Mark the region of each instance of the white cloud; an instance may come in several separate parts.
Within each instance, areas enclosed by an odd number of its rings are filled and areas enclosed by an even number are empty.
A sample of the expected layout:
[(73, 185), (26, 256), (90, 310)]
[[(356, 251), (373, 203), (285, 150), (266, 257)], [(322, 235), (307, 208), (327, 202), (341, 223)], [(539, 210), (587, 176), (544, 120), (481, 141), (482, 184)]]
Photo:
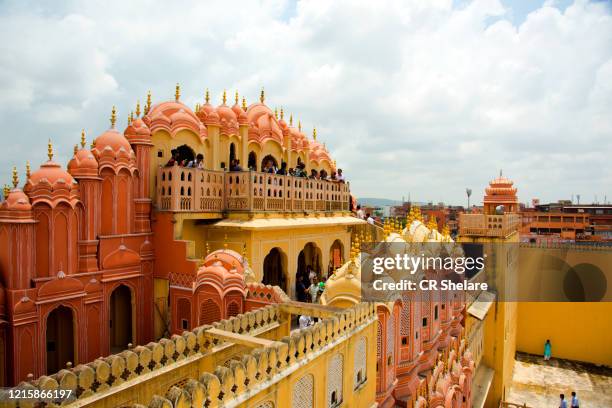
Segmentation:
[(351, 179), (353, 191), (359, 196), (411, 197), (420, 200), (463, 202), (465, 186), (473, 187), (475, 198), (500, 168), (517, 183), (522, 201), (536, 196), (549, 201), (580, 193), (584, 198), (607, 195), (612, 199), (612, 29), (609, 5), (578, 0), (562, 12), (551, 2), (530, 13), (518, 27), (511, 22), (512, 7), (495, 0), (477, 0), (453, 7), (453, 0), (425, 1), (308, 1), (210, 2), (192, 1), (163, 2), (131, 1), (31, 4), (27, 2), (5, 2), (0, 5), (0, 119), (12, 139), (0, 153), (0, 178), (8, 181), (11, 166), (29, 158), (34, 163), (44, 160), (47, 137), (55, 139), (60, 160), (66, 161), (82, 127), (95, 134), (105, 129), (111, 104), (117, 105), (124, 121), (128, 110), (151, 89), (155, 99), (172, 98), (176, 81), (182, 84), (184, 99), (193, 105), (208, 87), (218, 100), (223, 89), (237, 89), (253, 101), (264, 85), (270, 105), (284, 107), (310, 131), (313, 125)]

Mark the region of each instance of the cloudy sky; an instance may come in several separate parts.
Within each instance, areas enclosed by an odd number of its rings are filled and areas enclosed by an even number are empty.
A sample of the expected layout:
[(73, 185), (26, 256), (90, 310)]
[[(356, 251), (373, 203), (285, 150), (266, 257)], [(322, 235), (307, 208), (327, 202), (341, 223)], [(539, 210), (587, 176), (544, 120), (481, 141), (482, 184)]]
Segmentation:
[(465, 203), (465, 187), (471, 187), (478, 201), (487, 182), (501, 171), (516, 182), (523, 203), (535, 196), (546, 202), (581, 194), (581, 202), (612, 199), (612, 10), (611, 2), (510, 0), (312, 1), (140, 1), (91, 2), (57, 1), (52, 2), (0, 1), (0, 121), (2, 129), (0, 156), (0, 183), (8, 182), (13, 164), (23, 171), (26, 158), (35, 167), (45, 160), (47, 138), (53, 139), (59, 161), (66, 164), (83, 127), (91, 138), (107, 128), (111, 105), (117, 105), (120, 125), (124, 126), (127, 112), (151, 90), (155, 101), (173, 98), (175, 83), (181, 82), (183, 100), (191, 106), (202, 100), (207, 87), (219, 104), (224, 88), (232, 95), (236, 89), (251, 102), (265, 86), (268, 104), (292, 112), (309, 132), (314, 126), (350, 179), (356, 196)]

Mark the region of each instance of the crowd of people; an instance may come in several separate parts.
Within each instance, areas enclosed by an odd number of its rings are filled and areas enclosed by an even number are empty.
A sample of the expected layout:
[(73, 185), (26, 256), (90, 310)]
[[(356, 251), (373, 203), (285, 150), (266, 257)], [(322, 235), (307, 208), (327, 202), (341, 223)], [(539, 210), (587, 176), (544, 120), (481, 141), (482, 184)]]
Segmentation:
[[(337, 181), (343, 183), (345, 182), (345, 179), (342, 168), (328, 174), (325, 169), (320, 170), (311, 169), (309, 176), (307, 173), (306, 166), (299, 158), (296, 168), (288, 168), (287, 162), (282, 162), (280, 168), (276, 166), (273, 160), (267, 160), (260, 170), (265, 173), (281, 175), (290, 175), (296, 177), (300, 177), (319, 180)], [(182, 167), (204, 169), (204, 156), (199, 154), (192, 160), (182, 158), (180, 153), (177, 149), (171, 150), (171, 157), (166, 164), (168, 167), (177, 165)], [(240, 164), (240, 160), (235, 158), (230, 160), (229, 171), (233, 172), (244, 171)], [(248, 170), (252, 171), (256, 171), (256, 167), (250, 166)]]

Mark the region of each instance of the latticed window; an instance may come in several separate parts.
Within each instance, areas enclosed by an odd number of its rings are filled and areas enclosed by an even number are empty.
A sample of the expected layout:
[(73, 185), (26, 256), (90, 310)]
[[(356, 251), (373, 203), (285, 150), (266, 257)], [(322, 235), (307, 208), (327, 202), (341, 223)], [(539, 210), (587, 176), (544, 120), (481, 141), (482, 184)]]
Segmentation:
[(202, 303), (200, 307), (199, 325), (210, 324), (220, 320), (220, 308), (212, 299), (208, 299)]
[(327, 374), (327, 402), (328, 407), (332, 408), (340, 405), (343, 399), (342, 391), (343, 385), (343, 354), (336, 354), (331, 359), (328, 365)]
[(311, 374), (307, 374), (302, 377), (295, 383), (293, 387), (292, 398), (292, 408), (312, 408), (314, 405), (314, 378)]
[(387, 358), (389, 362), (393, 362), (394, 353), (395, 337), (395, 319), (393, 315), (391, 315), (388, 320), (387, 329), (386, 345), (387, 349)]
[(362, 384), (366, 381), (366, 354), (367, 346), (365, 337), (361, 337), (356, 344), (354, 360), (354, 389), (356, 389)]
[(402, 299), (403, 305), (401, 309), (400, 322), (400, 336), (409, 336), (411, 332), (410, 327), (410, 317), (411, 319), (410, 313), (412, 305), (411, 298), (407, 293), (402, 294)]
[(382, 350), (382, 340), (383, 336), (382, 329), (382, 325), (380, 320), (378, 320), (377, 323), (377, 360), (381, 360)]
[(256, 406), (256, 408), (274, 408), (274, 403), (271, 401), (265, 401)]

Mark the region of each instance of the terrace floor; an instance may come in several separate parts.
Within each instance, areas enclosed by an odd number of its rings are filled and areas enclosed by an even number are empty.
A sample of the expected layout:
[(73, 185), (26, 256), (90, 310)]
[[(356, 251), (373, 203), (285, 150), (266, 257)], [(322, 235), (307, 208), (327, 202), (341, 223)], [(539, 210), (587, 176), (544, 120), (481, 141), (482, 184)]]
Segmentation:
[(511, 387), (507, 395), (506, 401), (519, 404), (526, 403), (531, 408), (541, 408), (557, 407), (559, 403), (559, 394), (564, 393), (568, 402), (568, 407), (572, 391), (576, 391), (581, 407), (612, 407), (612, 368), (597, 366), (592, 364), (554, 358), (549, 361), (544, 361), (543, 357), (524, 353), (517, 353)]

